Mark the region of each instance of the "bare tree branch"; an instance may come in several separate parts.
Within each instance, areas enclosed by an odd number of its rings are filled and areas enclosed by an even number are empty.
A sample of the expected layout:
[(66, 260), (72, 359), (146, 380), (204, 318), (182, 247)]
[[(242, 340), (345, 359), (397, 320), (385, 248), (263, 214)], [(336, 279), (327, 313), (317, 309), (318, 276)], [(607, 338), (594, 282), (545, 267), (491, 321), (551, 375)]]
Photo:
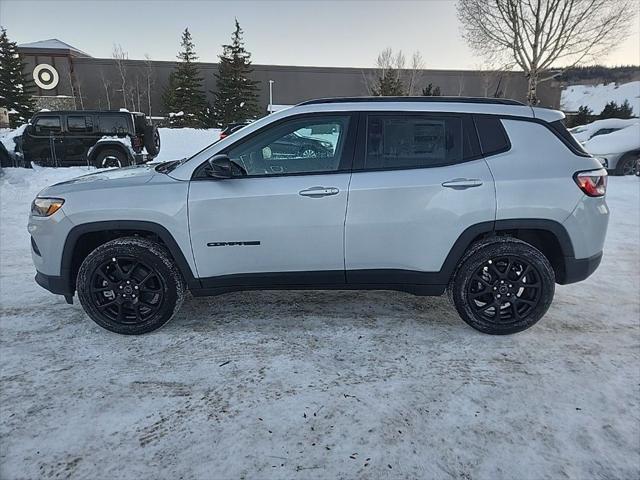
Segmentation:
[(463, 34), (468, 44), (478, 53), (487, 58), (508, 58), (523, 70), (528, 79), (528, 100), (530, 104), (537, 104), (537, 84), (555, 76), (541, 75), (555, 64), (570, 67), (583, 62), (592, 61), (610, 52), (628, 35), (632, 19), (632, 0), (458, 0), (458, 16), (463, 27)]

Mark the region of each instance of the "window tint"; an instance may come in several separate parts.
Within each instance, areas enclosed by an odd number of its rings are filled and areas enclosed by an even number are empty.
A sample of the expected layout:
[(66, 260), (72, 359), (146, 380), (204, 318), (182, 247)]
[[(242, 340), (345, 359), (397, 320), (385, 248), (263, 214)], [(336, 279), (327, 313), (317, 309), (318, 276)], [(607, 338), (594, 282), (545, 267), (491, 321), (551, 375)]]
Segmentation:
[(60, 133), (61, 129), (60, 117), (41, 117), (36, 120), (35, 125), (35, 130), (36, 134), (47, 135), (53, 133)]
[(324, 116), (289, 121), (274, 127), (267, 127), (256, 135), (229, 150), (227, 154), (232, 160), (245, 169), (250, 176), (338, 171), (341, 160), (350, 116), (344, 116)]
[(91, 117), (81, 116), (68, 116), (67, 119), (67, 127), (69, 132), (76, 133), (88, 133), (92, 132), (93, 128), (93, 122)]
[(366, 169), (428, 167), (456, 163), (472, 155), (471, 139), (463, 124), (463, 118), (455, 116), (421, 115), (372, 115), (368, 117), (365, 165)]
[(510, 146), (509, 139), (499, 118), (490, 116), (475, 116), (474, 118), (483, 155), (489, 155), (509, 150)]
[(120, 115), (105, 115), (99, 117), (99, 129), (100, 133), (106, 135), (110, 135), (125, 134), (129, 132), (129, 126), (128, 121), (126, 116)]

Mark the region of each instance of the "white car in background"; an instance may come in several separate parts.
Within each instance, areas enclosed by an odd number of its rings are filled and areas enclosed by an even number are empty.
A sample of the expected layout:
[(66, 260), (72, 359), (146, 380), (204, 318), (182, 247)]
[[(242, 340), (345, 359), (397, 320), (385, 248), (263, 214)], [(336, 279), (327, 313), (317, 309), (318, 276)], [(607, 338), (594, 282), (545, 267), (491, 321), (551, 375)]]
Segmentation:
[(605, 168), (615, 175), (627, 175), (638, 174), (639, 169), (640, 149), (640, 120), (636, 119), (632, 119), (634, 123), (611, 133), (595, 135), (589, 140), (582, 143), (585, 150), (599, 159)]
[(607, 119), (597, 120), (591, 123), (574, 127), (569, 130), (570, 132), (578, 142), (583, 143), (597, 136), (609, 134), (627, 127), (639, 122), (638, 118), (625, 119), (613, 118), (609, 118)]

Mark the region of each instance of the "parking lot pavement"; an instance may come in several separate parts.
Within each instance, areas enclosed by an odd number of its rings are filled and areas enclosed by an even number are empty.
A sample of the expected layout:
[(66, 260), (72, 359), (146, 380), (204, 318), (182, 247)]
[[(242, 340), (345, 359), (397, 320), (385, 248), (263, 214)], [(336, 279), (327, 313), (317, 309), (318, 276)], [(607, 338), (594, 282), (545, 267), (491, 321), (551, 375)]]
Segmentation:
[(77, 303), (71, 307), (34, 284), (25, 222), (29, 203), (38, 190), (65, 173), (42, 171), (19, 174), (10, 172), (0, 180), (0, 366), (0, 478), (376, 478), (538, 479), (543, 478), (637, 478), (640, 474), (640, 328), (639, 183), (637, 178), (610, 178), (608, 200), (613, 215), (603, 261), (596, 273), (584, 283), (557, 287), (555, 301), (541, 322), (526, 332), (506, 337), (485, 336), (462, 323), (446, 298), (422, 298), (394, 292), (244, 292), (212, 298), (188, 299), (177, 317), (162, 330), (140, 337), (117, 336), (94, 326)]

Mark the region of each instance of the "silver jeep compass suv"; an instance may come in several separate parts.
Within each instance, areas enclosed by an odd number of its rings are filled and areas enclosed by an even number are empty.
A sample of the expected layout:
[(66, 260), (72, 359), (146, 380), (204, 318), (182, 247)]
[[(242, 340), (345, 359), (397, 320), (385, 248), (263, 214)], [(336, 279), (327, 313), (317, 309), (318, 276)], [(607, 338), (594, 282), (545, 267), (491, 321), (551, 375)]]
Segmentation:
[(566, 284), (586, 279), (600, 263), (609, 214), (605, 199), (607, 172), (566, 132), (562, 112), (530, 107), (511, 100), (443, 97), (398, 97), (324, 99), (307, 102), (262, 118), (185, 160), (94, 173), (44, 189), (33, 202), (29, 225), (37, 283), (71, 302), (75, 292), (88, 315), (103, 328), (123, 334), (141, 334), (161, 327), (175, 315), (187, 289), (196, 296), (255, 289), (391, 289), (422, 295), (441, 295), (446, 291), (464, 322), (485, 333), (506, 334), (521, 331), (536, 323), (551, 305), (555, 283)]

